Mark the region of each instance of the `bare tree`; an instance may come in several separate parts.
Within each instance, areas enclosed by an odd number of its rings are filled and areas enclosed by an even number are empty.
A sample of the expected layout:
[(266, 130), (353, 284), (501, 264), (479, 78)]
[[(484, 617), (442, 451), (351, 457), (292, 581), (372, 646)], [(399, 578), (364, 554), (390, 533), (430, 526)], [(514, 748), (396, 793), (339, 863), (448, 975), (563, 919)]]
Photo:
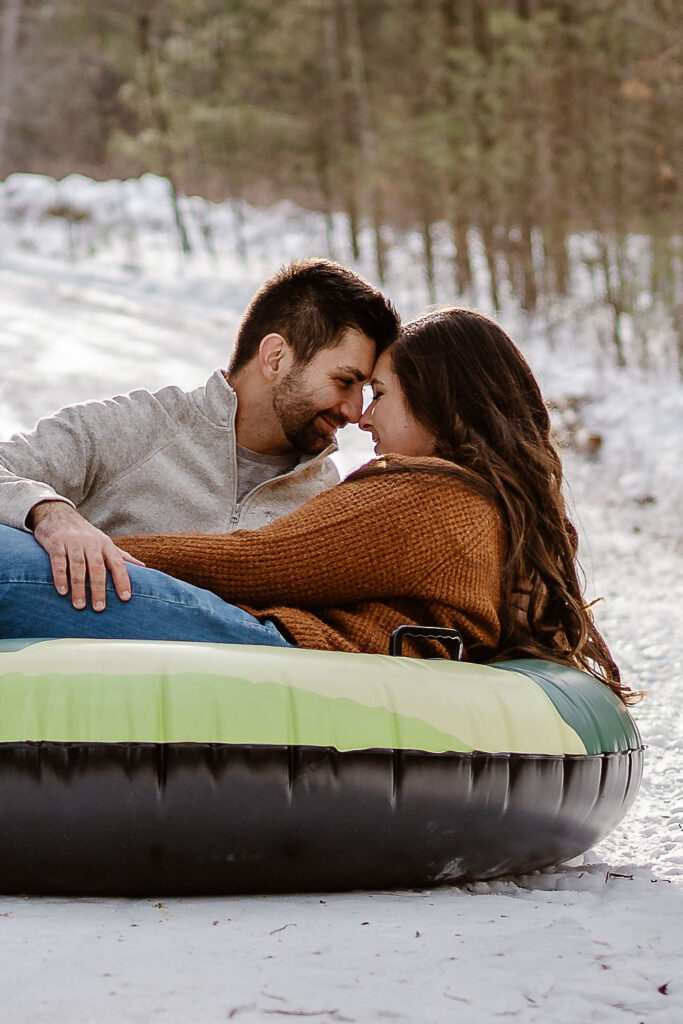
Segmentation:
[(141, 10), (137, 15), (138, 45), (144, 71), (144, 81), (148, 100), (150, 119), (158, 134), (163, 173), (169, 184), (170, 196), (180, 243), (183, 253), (188, 254), (191, 250), (186, 228), (179, 202), (178, 193), (173, 166), (173, 155), (172, 140), (167, 112), (163, 100), (159, 77), (158, 61), (152, 34), (152, 16), (150, 10)]
[(22, 0), (5, 0), (2, 29), (2, 60), (0, 64), (0, 177), (4, 177), (5, 169), (5, 159), (7, 132), (11, 112), (16, 76), (17, 50), (19, 31), (19, 26), (22, 10)]
[(348, 105), (345, 101), (345, 93), (337, 15), (335, 0), (325, 0), (323, 8), (323, 32), (328, 101), (332, 117), (327, 119), (324, 128), (339, 184), (338, 192), (348, 221), (349, 235), (353, 258), (358, 260), (360, 256), (359, 238), (358, 184), (355, 163), (349, 153), (351, 142), (350, 121)]
[(342, 0), (348, 44), (352, 91), (354, 96), (359, 129), (361, 162), (363, 169), (363, 179), (366, 191), (366, 208), (375, 233), (375, 252), (377, 272), (380, 282), (384, 282), (386, 275), (386, 248), (382, 234), (382, 218), (377, 180), (376, 132), (374, 128), (372, 106), (368, 88), (366, 65), (366, 60), (360, 28), (357, 0)]

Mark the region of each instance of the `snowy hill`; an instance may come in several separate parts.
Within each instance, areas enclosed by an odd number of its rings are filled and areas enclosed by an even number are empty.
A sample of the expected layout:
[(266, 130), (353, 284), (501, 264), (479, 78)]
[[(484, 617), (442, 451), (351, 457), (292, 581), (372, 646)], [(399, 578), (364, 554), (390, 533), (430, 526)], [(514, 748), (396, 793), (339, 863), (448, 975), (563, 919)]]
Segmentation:
[[(643, 790), (623, 826), (579, 863), (523, 878), (438, 891), (210, 900), (69, 900), (0, 898), (0, 978), (3, 983), (3, 1019), (9, 1023), (43, 1020), (161, 1022), (267, 1021), (278, 1015), (323, 1021), (481, 1022), (505, 1017), (530, 1024), (573, 1024), (577, 1020), (677, 1024), (683, 1017), (683, 526), (683, 385), (667, 359), (651, 369), (616, 370), (595, 340), (600, 311), (583, 321), (580, 294), (573, 319), (566, 303), (529, 321), (512, 304), (500, 317), (538, 373), (566, 448), (565, 464), (570, 493), (585, 535), (582, 550), (589, 595), (606, 598), (596, 612), (627, 681), (650, 692), (636, 713), (648, 750)], [(227, 360), (236, 325), (248, 299), (269, 272), (295, 255), (329, 255), (326, 223), (285, 203), (268, 210), (187, 199), (186, 209), (197, 251), (187, 260), (178, 254), (165, 184), (149, 175), (137, 182), (96, 183), (74, 175), (61, 184), (41, 176), (13, 175), (0, 188), (0, 435), (31, 427), (37, 418), (68, 402), (172, 382), (192, 387)], [(428, 302), (416, 263), (417, 241), (409, 235), (396, 241), (388, 290), (404, 318), (420, 311)], [(339, 462), (347, 469), (369, 455), (368, 441), (353, 428), (345, 430)], [(336, 257), (350, 263), (340, 223), (333, 232)], [(441, 302), (459, 301), (449, 293), (445, 263), (437, 285)], [(544, 340), (552, 320), (554, 349)]]

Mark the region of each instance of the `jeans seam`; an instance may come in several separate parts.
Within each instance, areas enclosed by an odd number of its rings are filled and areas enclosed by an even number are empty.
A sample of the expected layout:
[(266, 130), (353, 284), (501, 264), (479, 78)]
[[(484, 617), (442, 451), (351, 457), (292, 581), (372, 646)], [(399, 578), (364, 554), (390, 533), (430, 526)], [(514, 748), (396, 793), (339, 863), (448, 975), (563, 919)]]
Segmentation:
[[(133, 596), (138, 600), (153, 600), (171, 606), (183, 607), (192, 610), (198, 610), (204, 612), (209, 612), (213, 609), (196, 604), (190, 604), (181, 600), (176, 600), (152, 594), (139, 593), (133, 592)], [(32, 586), (42, 586), (54, 588), (54, 584), (45, 580), (33, 580), (24, 578), (22, 579), (4, 579), (0, 580), (0, 587), (4, 584), (11, 585), (20, 584), (28, 584)], [(107, 585), (106, 590), (107, 595), (111, 595), (117, 597), (115, 589)], [(128, 604), (128, 601), (121, 601), (121, 604)], [(59, 595), (65, 598), (67, 595)]]

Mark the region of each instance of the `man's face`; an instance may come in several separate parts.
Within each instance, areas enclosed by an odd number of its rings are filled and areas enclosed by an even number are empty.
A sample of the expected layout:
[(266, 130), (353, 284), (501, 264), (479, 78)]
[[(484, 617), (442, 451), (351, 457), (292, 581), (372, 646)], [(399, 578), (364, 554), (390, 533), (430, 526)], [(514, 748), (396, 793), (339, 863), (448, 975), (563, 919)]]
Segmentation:
[(356, 329), (347, 329), (336, 346), (323, 349), (309, 362), (303, 366), (294, 365), (276, 385), (273, 395), (273, 406), (285, 436), (295, 448), (307, 454), (317, 454), (332, 442), (336, 430), (350, 422), (358, 422), (362, 413), (363, 386), (371, 377), (375, 356), (375, 343)]

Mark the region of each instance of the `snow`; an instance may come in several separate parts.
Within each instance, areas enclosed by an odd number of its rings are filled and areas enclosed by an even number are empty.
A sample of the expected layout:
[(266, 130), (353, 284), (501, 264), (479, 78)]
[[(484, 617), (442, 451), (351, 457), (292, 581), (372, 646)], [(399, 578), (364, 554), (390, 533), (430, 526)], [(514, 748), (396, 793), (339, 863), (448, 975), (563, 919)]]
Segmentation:
[[(570, 864), (524, 877), (428, 891), (242, 898), (113, 900), (0, 897), (0, 978), (3, 1022), (220, 1022), (305, 1018), (320, 1022), (477, 1022), (507, 1019), (531, 1024), (575, 1024), (576, 1020), (678, 1024), (683, 1018), (683, 527), (680, 512), (683, 501), (683, 388), (663, 342), (649, 368), (615, 369), (596, 339), (604, 309), (588, 309), (578, 265), (575, 298), (530, 321), (508, 300), (500, 319), (524, 349), (554, 407), (555, 427), (567, 445), (564, 457), (570, 497), (583, 532), (582, 553), (589, 595), (605, 597), (595, 611), (628, 683), (649, 693), (634, 711), (648, 748), (642, 791), (625, 821), (604, 842)], [(260, 211), (235, 202), (214, 206), (196, 198), (185, 203), (196, 251), (188, 261), (178, 255), (165, 184), (149, 175), (137, 182), (96, 182), (74, 175), (60, 183), (41, 176), (13, 175), (0, 187), (0, 436), (31, 427), (37, 418), (68, 402), (171, 383), (194, 387), (227, 360), (236, 325), (249, 297), (269, 272), (296, 255), (328, 255), (325, 222), (286, 203)], [(419, 312), (429, 301), (416, 268), (418, 237), (406, 233), (392, 252), (389, 291), (404, 317)], [(347, 427), (338, 461), (345, 471), (370, 454), (366, 438)], [(448, 302), (447, 242), (437, 238), (439, 299)], [(331, 227), (336, 256), (350, 263), (340, 218)], [(71, 210), (71, 219), (49, 214), (61, 206)], [(358, 269), (372, 277), (365, 240), (366, 257)]]

